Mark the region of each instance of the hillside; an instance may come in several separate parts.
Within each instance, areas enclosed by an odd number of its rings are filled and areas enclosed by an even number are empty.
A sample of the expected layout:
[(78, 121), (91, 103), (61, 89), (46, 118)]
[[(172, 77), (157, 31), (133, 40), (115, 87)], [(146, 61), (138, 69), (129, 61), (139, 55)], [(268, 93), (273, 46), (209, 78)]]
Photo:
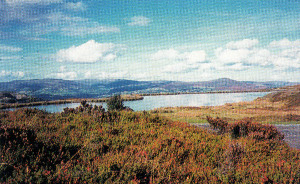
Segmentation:
[(275, 92), (269, 94), (261, 98), (248, 102), (228, 103), (224, 105), (218, 106), (196, 107), (173, 107), (156, 109), (151, 112), (157, 113), (165, 117), (169, 118), (173, 120), (186, 122), (193, 123), (207, 123), (206, 116), (220, 117), (228, 120), (231, 122), (238, 120), (246, 119), (250, 119), (254, 121), (272, 124), (283, 124), (300, 123), (300, 85), (293, 86), (289, 86), (276, 89)]
[(264, 98), (270, 100), (268, 101), (277, 102), (283, 102), (288, 107), (299, 107), (300, 105), (300, 85), (296, 85), (294, 86), (290, 86), (277, 89), (279, 91), (275, 93), (272, 93), (264, 97)]
[(0, 91), (19, 92), (46, 100), (51, 100), (71, 98), (96, 98), (110, 96), (117, 93), (129, 94), (132, 93), (144, 94), (159, 93), (185, 93), (217, 91), (240, 91), (259, 90), (275, 88), (285, 86), (293, 85), (296, 83), (282, 82), (260, 82), (238, 81), (225, 78), (215, 80), (202, 82), (191, 82), (169, 81), (145, 81), (123, 80), (72, 80), (50, 79), (22, 80), (7, 82), (0, 82)]
[(39, 100), (39, 99), (34, 98), (25, 94), (18, 93), (14, 92), (0, 92), (0, 103), (26, 103), (35, 102)]
[(146, 112), (104, 112), (102, 108), (89, 106), (85, 108), (69, 109), (59, 114), (49, 114), (42, 111), (31, 109), (4, 112), (0, 112), (0, 155), (0, 182), (9, 183), (300, 183), (300, 151), (290, 148), (286, 143), (282, 141), (282, 137), (274, 127), (254, 124), (255, 130), (248, 135), (240, 137), (233, 137), (228, 134), (218, 135), (197, 127), (182, 123), (169, 121), (156, 115), (152, 115)]

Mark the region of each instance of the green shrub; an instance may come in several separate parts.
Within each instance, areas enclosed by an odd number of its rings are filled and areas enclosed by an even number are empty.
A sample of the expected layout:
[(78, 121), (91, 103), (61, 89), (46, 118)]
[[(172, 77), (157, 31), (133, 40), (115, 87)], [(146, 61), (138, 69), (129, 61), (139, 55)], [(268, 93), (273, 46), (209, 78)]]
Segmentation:
[(108, 111), (121, 110), (125, 109), (123, 102), (123, 101), (120, 95), (114, 95), (114, 96), (108, 99), (107, 102)]

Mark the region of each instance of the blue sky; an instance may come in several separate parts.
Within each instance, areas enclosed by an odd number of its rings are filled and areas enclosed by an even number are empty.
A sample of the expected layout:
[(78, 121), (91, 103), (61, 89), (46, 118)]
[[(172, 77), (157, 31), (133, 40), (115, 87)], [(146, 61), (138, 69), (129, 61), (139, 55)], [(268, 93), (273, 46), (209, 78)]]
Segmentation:
[(226, 77), (238, 80), (268, 81), (276, 80), (300, 82), (300, 2), (289, 0), (271, 0), (267, 1), (249, 0), (238, 1), (234, 0), (184, 0), (105, 0), (75, 1), (53, 0), (0, 0), (0, 81), (6, 81), (28, 79), (53, 78), (70, 80), (85, 79), (110, 79), (157, 80), (202, 81)]

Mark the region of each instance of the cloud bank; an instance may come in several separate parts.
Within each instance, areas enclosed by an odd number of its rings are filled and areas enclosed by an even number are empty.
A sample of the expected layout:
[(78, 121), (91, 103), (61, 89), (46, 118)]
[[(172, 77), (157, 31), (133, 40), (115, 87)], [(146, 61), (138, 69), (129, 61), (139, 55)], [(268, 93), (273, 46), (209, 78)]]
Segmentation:
[[(219, 77), (236, 77), (238, 78), (242, 76), (255, 79), (265, 75), (265, 80), (279, 80), (278, 76), (283, 76), (288, 80), (293, 81), (300, 80), (295, 75), (300, 69), (300, 40), (291, 41), (287, 39), (284, 39), (262, 44), (258, 39), (245, 39), (241, 40), (229, 42), (223, 46), (216, 49), (208, 55), (205, 50), (200, 50), (196, 48), (186, 51), (171, 48), (163, 50), (159, 50), (155, 52), (150, 56), (151, 66), (157, 69), (152, 69), (153, 72), (157, 72), (152, 75), (160, 75), (164, 78), (172, 79), (172, 77), (178, 79), (183, 78), (186, 80), (195, 80), (208, 77), (211, 79)], [(292, 76), (288, 77), (289, 72)], [(268, 77), (265, 73), (269, 73)]]
[(215, 58), (214, 62), (225, 69), (227, 69), (233, 66), (237, 66), (235, 68), (240, 70), (245, 69), (256, 66), (265, 67), (269, 67), (273, 68), (277, 70), (282, 70), (290, 68), (300, 68), (300, 40), (292, 41), (287, 40), (289, 39), (283, 39), (278, 41), (274, 41), (265, 47), (258, 47), (257, 44), (259, 43), (258, 40), (252, 40), (246, 39), (240, 41), (228, 43), (225, 47), (218, 48), (215, 52)]

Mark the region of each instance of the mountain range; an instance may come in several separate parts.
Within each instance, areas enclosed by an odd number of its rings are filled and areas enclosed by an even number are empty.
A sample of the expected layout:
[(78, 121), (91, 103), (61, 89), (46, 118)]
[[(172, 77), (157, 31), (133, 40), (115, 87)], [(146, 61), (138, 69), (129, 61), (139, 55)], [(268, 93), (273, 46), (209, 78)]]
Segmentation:
[(47, 100), (51, 100), (71, 98), (96, 98), (109, 96), (113, 94), (128, 94), (135, 93), (133, 94), (170, 93), (186, 93), (220, 91), (248, 91), (268, 89), (299, 84), (294, 82), (271, 81), (267, 82), (242, 81), (238, 81), (227, 78), (222, 78), (209, 81), (193, 82), (171, 81), (140, 81), (119, 79), (103, 80), (73, 80), (51, 79), (18, 80), (7, 82), (0, 82), (0, 91), (19, 93), (29, 95), (39, 99)]

